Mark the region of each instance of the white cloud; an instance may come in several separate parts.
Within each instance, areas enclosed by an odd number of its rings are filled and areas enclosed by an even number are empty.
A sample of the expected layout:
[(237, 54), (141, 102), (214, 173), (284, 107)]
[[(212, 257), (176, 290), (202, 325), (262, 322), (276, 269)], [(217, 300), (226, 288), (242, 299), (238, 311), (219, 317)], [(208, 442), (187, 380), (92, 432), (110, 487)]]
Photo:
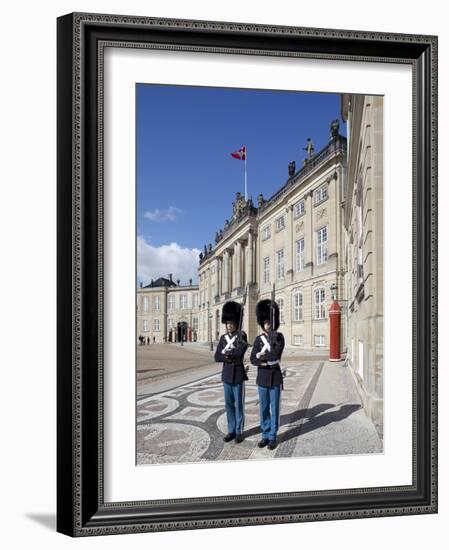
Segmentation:
[(174, 206), (170, 206), (165, 210), (154, 209), (153, 211), (146, 211), (144, 214), (144, 218), (149, 219), (156, 222), (175, 221), (177, 219), (177, 215), (183, 211), (179, 208)]
[(137, 272), (138, 280), (143, 282), (144, 285), (149, 284), (152, 280), (161, 277), (169, 278), (167, 274), (172, 273), (175, 283), (180, 278), (180, 285), (187, 285), (191, 277), (193, 280), (193, 284), (197, 284), (197, 270), (199, 263), (199, 257), (200, 249), (195, 249), (183, 248), (176, 242), (160, 246), (154, 246), (148, 243), (143, 236), (138, 236), (137, 241), (137, 255), (138, 261)]

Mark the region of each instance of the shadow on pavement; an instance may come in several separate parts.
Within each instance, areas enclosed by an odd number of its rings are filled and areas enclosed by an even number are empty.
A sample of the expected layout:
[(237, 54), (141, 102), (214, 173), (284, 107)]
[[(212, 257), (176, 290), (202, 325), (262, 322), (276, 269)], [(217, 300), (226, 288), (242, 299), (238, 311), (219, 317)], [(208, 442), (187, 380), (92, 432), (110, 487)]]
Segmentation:
[[(351, 405), (342, 405), (337, 411), (321, 414), (318, 417), (316, 412), (312, 415), (305, 414), (302, 416), (308, 418), (308, 422), (299, 425), (279, 436), (279, 442), (283, 442), (298, 436), (328, 425), (329, 423), (338, 422), (345, 419), (355, 412), (361, 409), (361, 405), (355, 404)], [(336, 405), (326, 405), (325, 410), (333, 407)], [(307, 413), (307, 411), (298, 411), (298, 413), (304, 412)], [(310, 410), (321, 407), (317, 406)]]
[[(297, 410), (289, 414), (281, 415), (280, 420), (280, 426), (297, 422), (303, 419), (308, 418), (308, 419), (321, 413), (328, 409), (335, 407), (335, 405), (331, 404), (320, 404), (308, 409), (303, 409)], [(256, 434), (260, 433), (260, 427), (258, 426), (244, 432), (244, 437), (249, 437)]]

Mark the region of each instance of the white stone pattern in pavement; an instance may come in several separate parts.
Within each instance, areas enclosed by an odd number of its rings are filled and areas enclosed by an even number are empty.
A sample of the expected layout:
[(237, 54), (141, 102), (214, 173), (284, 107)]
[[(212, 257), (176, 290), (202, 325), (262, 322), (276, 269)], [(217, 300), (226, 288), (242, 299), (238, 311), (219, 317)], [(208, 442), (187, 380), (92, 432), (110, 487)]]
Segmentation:
[[(342, 367), (318, 361), (309, 362), (300, 365), (288, 364), (281, 397), (280, 426), (278, 437), (278, 447), (273, 451), (258, 448), (257, 443), (260, 439), (258, 394), (255, 382), (256, 368), (250, 368), (248, 373), (249, 379), (245, 384), (245, 407), (244, 440), (241, 444), (223, 442), (223, 435), (227, 433), (227, 428), (223, 388), (219, 374), (140, 400), (137, 405), (137, 461), (138, 465), (161, 463), (178, 463), (251, 459), (260, 459), (316, 455), (381, 452), (381, 445), (374, 428), (361, 407), (355, 387), (351, 387), (351, 379)], [(326, 381), (326, 390), (321, 390), (322, 385), (322, 378)], [(356, 437), (350, 437), (353, 429)], [(340, 437), (343, 432), (347, 434), (345, 438)]]

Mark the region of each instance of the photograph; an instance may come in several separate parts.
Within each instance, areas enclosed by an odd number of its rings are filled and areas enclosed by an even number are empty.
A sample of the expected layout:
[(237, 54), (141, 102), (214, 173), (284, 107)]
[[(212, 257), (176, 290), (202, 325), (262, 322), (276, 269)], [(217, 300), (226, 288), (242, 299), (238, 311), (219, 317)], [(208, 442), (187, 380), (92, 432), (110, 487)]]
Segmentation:
[(384, 216), (383, 207), (384, 155), (384, 98), (380, 95), (157, 84), (141, 82), (135, 84), (136, 232), (136, 465), (257, 460), (383, 453), (384, 407)]

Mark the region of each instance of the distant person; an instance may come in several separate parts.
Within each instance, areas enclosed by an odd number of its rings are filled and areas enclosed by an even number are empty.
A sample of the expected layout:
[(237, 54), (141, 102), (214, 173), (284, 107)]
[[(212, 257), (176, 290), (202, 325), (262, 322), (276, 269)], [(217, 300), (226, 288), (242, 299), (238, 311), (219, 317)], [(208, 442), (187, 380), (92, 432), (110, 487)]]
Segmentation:
[(226, 325), (226, 331), (220, 338), (215, 353), (215, 362), (223, 362), (222, 375), (228, 432), (223, 439), (227, 443), (234, 439), (236, 443), (241, 443), (243, 439), (244, 419), (244, 383), (248, 378), (243, 363), (243, 359), (248, 346), (246, 332), (237, 330), (241, 324), (243, 313), (241, 304), (230, 300), (223, 305), (221, 321)]
[(283, 334), (276, 331), (279, 327), (279, 305), (273, 301), (274, 312), (272, 332), (270, 322), (270, 309), (272, 302), (269, 298), (258, 302), (256, 306), (257, 323), (262, 327), (262, 333), (255, 338), (250, 359), (250, 363), (258, 367), (256, 382), (258, 386), (260, 418), (260, 426), (262, 438), (257, 444), (261, 448), (267, 446), (271, 451), (277, 447), (277, 434), (280, 422), (280, 410), (281, 388), (283, 389), (283, 379), (280, 362), (285, 343)]

